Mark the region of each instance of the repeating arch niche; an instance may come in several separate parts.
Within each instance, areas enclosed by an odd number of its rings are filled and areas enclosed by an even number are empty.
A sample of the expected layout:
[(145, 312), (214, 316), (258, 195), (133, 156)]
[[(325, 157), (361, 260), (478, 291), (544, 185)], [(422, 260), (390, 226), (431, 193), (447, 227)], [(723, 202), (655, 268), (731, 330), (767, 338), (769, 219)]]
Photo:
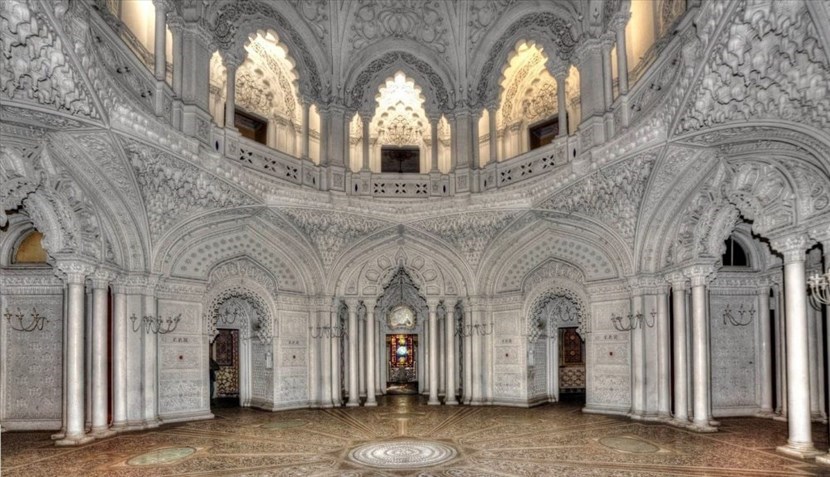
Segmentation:
[(577, 294), (565, 288), (554, 288), (543, 293), (536, 299), (530, 310), (528, 325), (528, 340), (532, 343), (538, 340), (545, 332), (550, 333), (557, 328), (577, 326), (577, 332), (584, 340), (586, 331), (585, 326), (587, 308)]

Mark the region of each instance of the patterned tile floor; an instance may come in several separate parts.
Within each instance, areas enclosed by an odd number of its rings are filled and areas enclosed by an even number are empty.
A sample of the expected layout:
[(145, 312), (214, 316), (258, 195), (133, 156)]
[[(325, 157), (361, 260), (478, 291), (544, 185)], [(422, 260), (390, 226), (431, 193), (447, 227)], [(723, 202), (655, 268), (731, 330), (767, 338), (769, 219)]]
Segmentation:
[[(216, 420), (167, 425), (152, 431), (128, 433), (75, 448), (54, 448), (47, 433), (5, 433), (2, 437), (2, 475), (10, 477), (65, 476), (113, 477), (186, 475), (191, 476), (519, 476), (779, 476), (830, 475), (830, 469), (777, 455), (774, 447), (786, 441), (786, 423), (752, 418), (724, 419), (719, 433), (702, 435), (664, 425), (636, 423), (624, 418), (583, 414), (577, 404), (548, 405), (532, 409), (493, 407), (430, 407), (415, 396), (389, 396), (376, 408), (283, 411), (275, 413), (246, 409), (218, 409)], [(451, 448), (449, 461), (424, 469), (394, 470), (368, 467), (349, 460), (350, 451), (364, 452), (363, 444), (392, 440), (436, 441), (441, 449)], [(381, 448), (380, 459), (418, 459), (423, 456), (409, 455), (407, 450)], [(827, 449), (826, 425), (814, 425), (817, 448)]]

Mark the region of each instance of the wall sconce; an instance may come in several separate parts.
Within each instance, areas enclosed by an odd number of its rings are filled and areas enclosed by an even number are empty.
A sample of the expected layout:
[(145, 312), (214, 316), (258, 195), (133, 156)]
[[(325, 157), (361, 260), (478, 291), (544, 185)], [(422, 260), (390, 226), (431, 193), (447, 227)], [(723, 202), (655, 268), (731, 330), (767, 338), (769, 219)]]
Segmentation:
[[(728, 303), (723, 313), (723, 323), (726, 324), (728, 323), (734, 326), (746, 326), (752, 323), (756, 311), (753, 305), (750, 310), (745, 310), (742, 303), (737, 311), (740, 317), (741, 318), (735, 318)], [(745, 315), (749, 316), (748, 320), (745, 321)]]
[(133, 313), (130, 318), (132, 325), (133, 332), (136, 332), (143, 327), (146, 333), (161, 334), (167, 334), (175, 331), (181, 318), (181, 313), (174, 317), (169, 317), (165, 320), (160, 317), (146, 315), (140, 321), (137, 316)]
[(621, 332), (630, 331), (638, 328), (643, 329), (644, 327), (653, 328), (656, 322), (656, 311), (652, 310), (650, 314), (651, 319), (650, 321), (641, 313), (626, 315), (627, 323), (623, 324), (623, 316), (615, 316), (612, 312), (611, 321), (616, 330)]
[[(48, 318), (39, 314), (34, 307), (32, 313), (28, 315), (28, 318), (24, 324), (24, 320), (27, 316), (18, 308), (17, 313), (13, 314), (7, 309), (3, 316), (5, 317), (8, 322), (11, 329), (23, 332), (41, 331), (45, 324), (49, 322)], [(16, 322), (11, 319), (16, 317)]]

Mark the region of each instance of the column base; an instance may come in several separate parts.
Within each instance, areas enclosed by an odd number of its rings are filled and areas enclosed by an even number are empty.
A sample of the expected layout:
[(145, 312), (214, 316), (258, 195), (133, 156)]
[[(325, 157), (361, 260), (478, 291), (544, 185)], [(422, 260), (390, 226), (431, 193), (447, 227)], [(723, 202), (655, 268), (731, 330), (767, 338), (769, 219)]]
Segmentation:
[(66, 436), (62, 439), (56, 440), (55, 443), (56, 446), (76, 446), (85, 444), (93, 441), (96, 439), (90, 435), (80, 435), (78, 436)]
[(450, 400), (445, 400), (445, 405), (459, 405), (459, 402), (454, 399)]
[(439, 405), (441, 404), (437, 397), (434, 398), (432, 397), (431, 396), (427, 404), (430, 405)]
[(786, 445), (777, 447), (776, 451), (781, 454), (802, 459), (810, 459), (821, 455), (823, 453), (814, 448), (812, 441), (809, 443), (789, 443)]
[(90, 435), (97, 439), (100, 439), (115, 436), (117, 432), (108, 428), (97, 429), (93, 428), (90, 433)]
[(707, 424), (703, 424), (692, 422), (687, 427), (689, 430), (700, 433), (713, 433), (718, 431), (717, 427), (712, 426)]
[(354, 402), (350, 401), (346, 403), (346, 407), (359, 407), (359, 402)]
[(755, 417), (762, 418), (773, 419), (776, 417), (774, 413), (770, 410), (762, 410), (755, 414)]
[(370, 400), (372, 401), (367, 400), (364, 404), (364, 407), (377, 407), (378, 405), (377, 401), (375, 400)]
[(787, 422), (788, 420), (788, 416), (785, 414), (779, 414), (773, 416), (773, 420), (783, 422)]
[(110, 425), (110, 429), (116, 432), (122, 432), (127, 430), (127, 425), (126, 421), (122, 421), (118, 422), (113, 422), (111, 426)]
[(51, 440), (61, 440), (65, 438), (66, 436), (65, 432), (66, 431), (62, 430), (57, 433), (53, 434), (50, 436)]
[(688, 428), (690, 424), (690, 421), (686, 418), (674, 418), (668, 421), (666, 423), (675, 427), (684, 428)]

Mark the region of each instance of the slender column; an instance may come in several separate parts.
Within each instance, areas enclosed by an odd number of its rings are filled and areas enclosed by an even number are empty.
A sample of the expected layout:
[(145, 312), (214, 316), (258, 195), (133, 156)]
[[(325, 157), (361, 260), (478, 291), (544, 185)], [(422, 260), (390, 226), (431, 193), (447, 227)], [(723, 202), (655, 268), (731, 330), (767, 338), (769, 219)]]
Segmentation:
[(310, 125), (310, 108), (311, 104), (309, 100), (305, 99), (302, 102), (302, 130), (301, 153), (301, 158), (308, 161), (310, 157), (309, 151)]
[(428, 301), (429, 315), (429, 348), (428, 352), (429, 372), (429, 396), (428, 405), (439, 405), (438, 394), (438, 341), (437, 308), (438, 302), (433, 300)]
[(336, 299), (332, 307), (331, 318), (331, 329), (332, 333), (331, 342), (331, 404), (336, 407), (341, 406), (343, 397), (342, 386), (340, 382), (340, 377), (343, 372), (343, 367), (345, 364), (341, 358), (340, 350), (346, 331), (343, 327), (343, 323), (340, 322), (340, 304)]
[(117, 430), (125, 429), (127, 422), (127, 305), (126, 291), (123, 284), (116, 282), (113, 286), (113, 316), (112, 339), (112, 407), (113, 416), (112, 429)]
[(445, 320), (446, 352), (446, 369), (445, 373), (446, 377), (446, 386), (445, 405), (457, 405), (456, 392), (456, 376), (455, 378), (456, 363), (455, 348), (456, 350), (455, 331), (455, 311), (454, 302), (447, 306), (447, 314)]
[(226, 55), (225, 59), (226, 67), (226, 93), (225, 116), (225, 129), (235, 128), (235, 92), (236, 72), (238, 67), (241, 62), (237, 59), (230, 55)]
[(169, 23), (172, 38), (173, 68), (173, 90), (177, 99), (181, 100), (183, 85), (183, 73), (182, 69), (183, 61), (183, 34), (181, 21), (178, 19)]
[(439, 319), (437, 324), (436, 335), (439, 342), (438, 345), (439, 348), (438, 359), (439, 392), (439, 396), (446, 391), (446, 351), (445, 320), (446, 316), (444, 316), (444, 320)]
[[(823, 256), (823, 272), (830, 272), (830, 227), (826, 224), (825, 224), (810, 231), (812, 238), (816, 239), (820, 242)], [(830, 452), (816, 457), (816, 462), (825, 465), (830, 465)], [(824, 306), (817, 317), (820, 321), (822, 311), (826, 314), (830, 311), (827, 306)], [(825, 331), (827, 334), (827, 339), (830, 340), (830, 326), (826, 326)], [(822, 404), (821, 408), (823, 411), (824, 407)], [(821, 273), (822, 269), (817, 272)], [(822, 370), (825, 371), (830, 371), (830, 370)]]
[(329, 110), (326, 108), (319, 108), (318, 111), (320, 119), (320, 124), (319, 155), (319, 163), (321, 166), (325, 166), (329, 164), (328, 144), (329, 140), (328, 136), (329, 132)]
[(769, 286), (764, 278), (764, 286), (758, 290), (758, 305), (759, 311), (758, 316), (760, 331), (760, 348), (761, 360), (760, 364), (761, 378), (761, 415), (766, 416), (771, 416), (773, 411), (772, 404), (773, 392), (772, 387), (773, 383), (772, 376), (772, 344), (770, 322), (770, 309)]
[(480, 324), (480, 312), (477, 307), (477, 303), (470, 299), (471, 315), (471, 322), (473, 326), (471, 330), (471, 354), (472, 361), (471, 372), (472, 376), (471, 399), (470, 404), (479, 405), (483, 403), (482, 388), (482, 373), (483, 375), (482, 364), (483, 356), (481, 348), (481, 339), (476, 329), (475, 325)]
[(808, 351), (809, 373), (810, 405), (811, 419), (822, 420), (822, 411), (820, 407), (819, 370), (818, 362), (820, 358), (818, 354), (818, 332), (817, 325), (820, 315), (816, 310), (811, 307), (807, 307), (807, 314), (808, 336), (807, 345)]
[(709, 385), (708, 372), (710, 364), (710, 358), (708, 344), (708, 328), (706, 304), (707, 283), (714, 272), (712, 265), (697, 265), (687, 268), (684, 272), (691, 282), (692, 292), (692, 346), (693, 406), (694, 417), (691, 428), (699, 432), (713, 432), (717, 429), (710, 425), (711, 418), (711, 406), (709, 398)]
[(610, 38), (602, 39), (602, 53), (603, 85), (603, 89), (605, 104), (606, 108), (610, 108), (613, 101), (613, 86), (611, 58), (612, 41)]
[[(780, 414), (779, 419), (784, 420), (788, 420), (788, 399), (787, 391), (788, 387), (787, 382), (787, 335), (786, 312), (784, 301), (784, 295), (783, 286), (779, 286), (777, 292), (779, 317), (778, 321), (779, 339), (780, 346), (779, 361), (780, 379), (779, 383), (780, 403)], [(783, 271), (781, 276), (783, 285)]]
[[(158, 348), (158, 334), (141, 330), (144, 341), (143, 383), (144, 397), (144, 419), (146, 427), (155, 427), (159, 425), (157, 408)], [(157, 316), (156, 288), (159, 277), (154, 275), (147, 275), (143, 295), (143, 315), (153, 317)]]
[(349, 362), (349, 395), (347, 403), (347, 407), (354, 407), (359, 406), (358, 373), (358, 329), (357, 314), (358, 300), (352, 299), (347, 301), (348, 309), (349, 307), (348, 316)]
[(68, 304), (66, 321), (67, 338), (64, 356), (66, 363), (66, 410), (64, 418), (65, 436), (55, 443), (62, 446), (79, 445), (95, 439), (85, 434), (85, 415), (84, 391), (85, 385), (84, 360), (84, 285), (86, 276), (93, 272), (94, 268), (86, 263), (75, 261), (57, 262), (57, 267), (65, 276), (65, 281), (67, 285), (67, 300)]
[(681, 426), (688, 426), (688, 391), (687, 387), (688, 371), (686, 323), (686, 288), (687, 278), (680, 272), (671, 274), (668, 278), (672, 287), (673, 313), (674, 390), (674, 423)]
[(324, 361), (320, 358), (320, 342), (323, 335), (319, 327), (320, 315), (317, 302), (315, 302), (309, 322), (309, 332), (307, 338), (307, 344), (309, 352), (308, 359), (311, 364), (309, 371), (309, 385), (310, 407), (317, 407), (322, 405), (322, 397), (320, 393), (319, 386), (321, 378), (321, 369), (324, 365)]
[(361, 115), (363, 129), (362, 150), (362, 166), (361, 170), (366, 172), (370, 171), (370, 126), (371, 116), (367, 115)]
[(155, 12), (155, 23), (154, 27), (155, 31), (154, 54), (154, 72), (156, 80), (164, 82), (166, 78), (166, 0), (154, 0)]
[(108, 323), (108, 289), (110, 281), (114, 278), (114, 274), (105, 270), (97, 270), (91, 279), (92, 297), (92, 391), (92, 426), (91, 431), (92, 435), (99, 438), (111, 436), (115, 432), (108, 430), (108, 401), (109, 379), (107, 358), (108, 352), (107, 341)]
[(463, 327), (462, 328), (464, 334), (463, 338), (464, 342), (463, 349), (464, 357), (464, 377), (463, 392), (464, 398), (463, 402), (470, 405), (472, 398), (472, 333), (469, 329), (472, 322), (472, 311), (468, 300), (464, 307)]
[(669, 420), (671, 416), (671, 383), (670, 374), (671, 372), (670, 329), (668, 309), (668, 291), (665, 286), (661, 286), (659, 295), (657, 297), (657, 305), (658, 359), (658, 414), (660, 418)]
[(469, 124), (470, 130), (470, 165), (471, 169), (481, 169), (480, 148), (479, 125), (479, 114), (474, 113), (469, 116), (470, 126)]
[(558, 119), (559, 119), (560, 136), (568, 136), (569, 132), (568, 127), (568, 120), (566, 100), (567, 96), (566, 83), (567, 71), (563, 70), (555, 73), (555, 77), (557, 84)]
[(366, 377), (367, 397), (364, 406), (377, 406), (376, 395), (376, 375), (375, 377), (376, 369), (375, 363), (376, 357), (376, 347), (377, 343), (376, 326), (374, 313), (376, 304), (375, 300), (367, 300), (363, 300), (366, 308), (366, 333), (367, 339), (366, 360), (366, 365), (367, 373)]
[(439, 146), (438, 125), (441, 117), (430, 117), (431, 137), (431, 168), (430, 172), (436, 173), (439, 172)]
[(365, 316), (361, 318), (360, 308), (359, 304), (358, 313), (358, 334), (359, 338), (358, 343), (358, 369), (359, 377), (358, 381), (359, 385), (359, 399), (366, 395), (366, 354), (367, 342)]
[[(629, 331), (631, 350), (631, 415), (641, 417), (646, 413), (646, 361), (647, 355), (645, 343), (645, 332), (642, 326)], [(644, 315), (647, 313), (644, 308), (643, 301), (643, 291), (632, 279), (632, 296), (630, 302), (630, 313), (635, 315), (640, 314)]]
[(788, 444), (777, 448), (778, 452), (801, 458), (809, 457), (819, 454), (813, 446), (811, 429), (808, 349), (804, 345), (808, 339), (807, 304), (805, 270), (805, 253), (809, 243), (805, 234), (796, 234), (771, 241), (772, 248), (784, 255), (784, 276), (786, 319), (788, 420), (789, 435)]
[(498, 142), (497, 119), (498, 105), (491, 105), (486, 109), (488, 110), (489, 130), (489, 162), (493, 164), (497, 162)]
[(429, 319), (424, 324), (424, 341), (422, 345), (422, 350), (423, 360), (426, 364), (426, 366), (422, 366), (423, 380), (423, 393), (428, 394), (430, 387), (430, 377), (429, 356), (430, 342), (432, 337), (431, 334)]
[(618, 77), (619, 93), (621, 96), (627, 94), (629, 89), (628, 78), (627, 56), (626, 45), (625, 29), (628, 19), (628, 15), (618, 18), (615, 26), (617, 63), (618, 71)]

